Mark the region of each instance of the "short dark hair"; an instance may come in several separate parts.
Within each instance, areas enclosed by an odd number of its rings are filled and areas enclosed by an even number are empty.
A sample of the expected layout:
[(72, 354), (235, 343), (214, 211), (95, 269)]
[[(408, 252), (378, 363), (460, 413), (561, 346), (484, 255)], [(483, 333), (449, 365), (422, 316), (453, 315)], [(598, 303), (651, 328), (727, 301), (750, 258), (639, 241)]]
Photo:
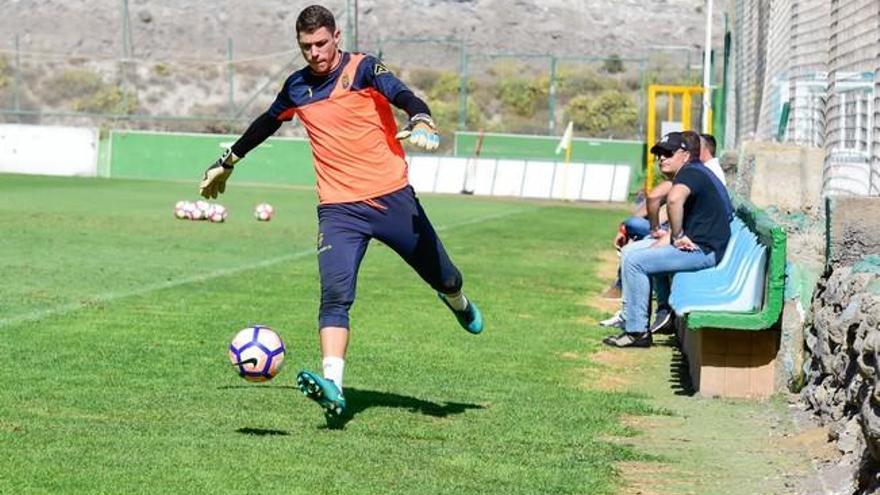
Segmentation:
[(297, 18), (295, 26), (297, 35), (304, 32), (311, 33), (325, 26), (331, 33), (335, 33), (336, 29), (335, 19), (331, 11), (324, 7), (319, 5), (311, 5), (302, 10)]
[(714, 157), (716, 156), (716, 150), (717, 144), (716, 140), (713, 135), (706, 133), (700, 135), (703, 140), (704, 144), (707, 148), (708, 152)]
[(699, 159), (701, 149), (700, 136), (699, 134), (693, 131), (683, 131), (682, 134), (683, 140), (690, 155), (690, 160), (695, 160)]

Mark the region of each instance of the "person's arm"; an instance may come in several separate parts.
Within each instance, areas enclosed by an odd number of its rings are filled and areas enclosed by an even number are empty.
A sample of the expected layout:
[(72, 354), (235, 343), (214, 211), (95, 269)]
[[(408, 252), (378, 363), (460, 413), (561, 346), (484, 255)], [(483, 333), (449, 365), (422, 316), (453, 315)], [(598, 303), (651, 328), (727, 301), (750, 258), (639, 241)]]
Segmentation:
[(258, 117), (253, 121), (242, 135), (231, 147), (233, 154), (239, 159), (244, 158), (247, 153), (258, 146), (276, 132), (281, 126), (283, 122), (274, 117), (273, 118), (268, 111)]
[(646, 201), (646, 209), (652, 232), (658, 231), (661, 225), (660, 218), (660, 210), (673, 186), (672, 181), (664, 181), (652, 189), (648, 195)]
[(358, 68), (357, 79), (365, 85), (376, 88), (390, 103), (406, 112), (409, 119), (408, 124), (395, 135), (397, 139), (409, 139), (410, 143), (430, 151), (436, 149), (439, 145), (439, 135), (428, 106), (423, 100), (419, 98), (380, 61), (375, 57), (367, 56)]
[(277, 131), (283, 122), (292, 119), (295, 108), (293, 104), (287, 96), (286, 89), (290, 80), (288, 78), (269, 110), (262, 114), (253, 121), (241, 137), (228, 149), (205, 171), (200, 186), (200, 193), (203, 197), (212, 199), (225, 192), (226, 182), (233, 172), (235, 163)]
[(677, 183), (672, 188), (667, 197), (667, 212), (669, 220), (671, 239), (674, 246), (682, 250), (691, 251), (697, 249), (697, 246), (688, 238), (683, 230), (683, 224), (684, 216), (683, 209), (686, 201), (691, 192), (690, 188), (686, 185), (681, 183)]

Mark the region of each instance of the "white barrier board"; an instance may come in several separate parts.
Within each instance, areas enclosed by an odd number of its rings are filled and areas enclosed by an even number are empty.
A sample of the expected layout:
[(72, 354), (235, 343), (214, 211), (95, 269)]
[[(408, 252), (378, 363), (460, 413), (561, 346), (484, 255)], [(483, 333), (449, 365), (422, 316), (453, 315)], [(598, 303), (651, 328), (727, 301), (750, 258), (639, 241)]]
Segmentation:
[(550, 199), (623, 202), (628, 198), (631, 169), (629, 165), (584, 163), (569, 163), (549, 161), (446, 157), (438, 157), (426, 155), (417, 155), (409, 158), (409, 173), (410, 181), (417, 192), (455, 193), (467, 190), (476, 195), (487, 195)]
[(98, 133), (96, 129), (53, 126), (44, 126), (9, 124), (1, 124), (0, 129), (0, 172), (5, 172), (44, 175), (79, 176), (97, 176)]

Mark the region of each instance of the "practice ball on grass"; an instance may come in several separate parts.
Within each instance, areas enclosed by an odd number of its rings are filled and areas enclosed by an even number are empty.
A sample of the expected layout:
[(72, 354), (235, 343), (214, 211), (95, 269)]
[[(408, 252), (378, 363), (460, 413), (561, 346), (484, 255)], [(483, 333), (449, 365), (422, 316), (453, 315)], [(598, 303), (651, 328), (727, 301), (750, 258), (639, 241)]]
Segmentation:
[(283, 341), (271, 328), (260, 324), (240, 330), (236, 335), (229, 346), (229, 357), (232, 364), (241, 377), (248, 381), (259, 382), (270, 380), (277, 374), (284, 359), (285, 349)]
[(274, 207), (267, 203), (260, 203), (255, 207), (254, 214), (255, 218), (259, 221), (270, 221), (274, 213)]
[(212, 204), (208, 215), (208, 219), (212, 222), (216, 223), (220, 223), (224, 222), (228, 215), (228, 211), (225, 206), (218, 204)]
[(175, 204), (174, 211), (174, 216), (178, 219), (185, 219), (189, 218), (189, 212), (193, 207), (192, 203), (188, 201), (179, 201)]

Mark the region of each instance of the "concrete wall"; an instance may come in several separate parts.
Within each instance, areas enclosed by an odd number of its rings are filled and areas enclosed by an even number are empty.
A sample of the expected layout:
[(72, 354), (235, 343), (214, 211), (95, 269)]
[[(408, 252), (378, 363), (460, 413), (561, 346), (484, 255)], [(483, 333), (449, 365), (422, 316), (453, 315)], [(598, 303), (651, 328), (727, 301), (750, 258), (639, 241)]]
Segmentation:
[(0, 128), (0, 172), (46, 175), (77, 176), (95, 176), (98, 151), (98, 129), (55, 126), (45, 126), (10, 124), (2, 124)]
[(825, 155), (824, 149), (760, 142), (744, 142), (739, 152), (738, 171), (735, 187), (736, 191), (751, 200), (755, 205), (763, 208), (774, 206), (784, 211), (803, 210), (815, 210), (820, 206), (822, 189), (822, 174)]

